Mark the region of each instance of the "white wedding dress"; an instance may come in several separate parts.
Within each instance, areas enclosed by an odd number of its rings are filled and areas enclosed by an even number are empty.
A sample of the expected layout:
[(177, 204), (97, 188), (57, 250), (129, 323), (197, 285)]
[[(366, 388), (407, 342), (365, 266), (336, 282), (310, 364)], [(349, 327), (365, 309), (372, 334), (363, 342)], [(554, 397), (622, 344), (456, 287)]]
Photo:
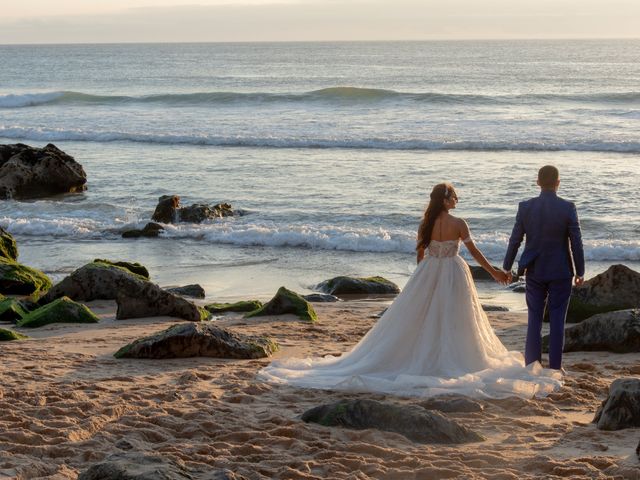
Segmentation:
[(431, 240), (428, 249), (428, 254), (418, 266), (402, 292), (367, 334), (348, 352), (338, 357), (287, 359), (276, 361), (259, 372), (259, 378), (274, 383), (312, 388), (389, 393), (402, 396), (431, 396), (454, 393), (478, 397), (503, 397), (515, 395), (527, 398), (546, 395), (562, 386), (562, 375), (558, 371), (543, 369), (538, 362), (526, 367), (520, 352), (508, 351), (494, 332), (480, 303), (469, 267), (459, 255), (460, 240), (444, 241)]

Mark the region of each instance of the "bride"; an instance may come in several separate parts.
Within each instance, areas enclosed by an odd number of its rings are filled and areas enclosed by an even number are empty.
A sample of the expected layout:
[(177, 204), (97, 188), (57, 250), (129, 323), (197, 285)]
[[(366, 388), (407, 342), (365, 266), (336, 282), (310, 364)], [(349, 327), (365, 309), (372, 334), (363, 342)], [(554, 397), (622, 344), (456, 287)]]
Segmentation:
[(435, 185), (418, 231), (417, 250), (418, 265), (402, 292), (367, 334), (348, 352), (338, 357), (277, 360), (259, 372), (259, 377), (269, 382), (312, 388), (389, 393), (404, 396), (430, 396), (455, 393), (479, 397), (501, 397), (516, 395), (529, 398), (548, 394), (562, 385), (562, 374), (557, 371), (544, 369), (537, 362), (525, 367), (521, 353), (507, 350), (494, 332), (480, 303), (469, 267), (459, 255), (460, 239), (479, 264), (498, 282), (505, 283), (508, 278), (506, 273), (494, 269), (475, 245), (465, 221), (448, 213), (456, 207), (458, 199), (452, 184)]

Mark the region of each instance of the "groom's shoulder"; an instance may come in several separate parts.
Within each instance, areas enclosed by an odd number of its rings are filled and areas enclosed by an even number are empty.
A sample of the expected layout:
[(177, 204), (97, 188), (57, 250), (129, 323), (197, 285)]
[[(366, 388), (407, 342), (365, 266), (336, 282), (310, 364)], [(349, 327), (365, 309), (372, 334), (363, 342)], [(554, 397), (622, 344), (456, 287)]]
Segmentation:
[(572, 208), (575, 209), (575, 204), (574, 202), (563, 198), (558, 196), (557, 198), (560, 203), (561, 203), (568, 208)]

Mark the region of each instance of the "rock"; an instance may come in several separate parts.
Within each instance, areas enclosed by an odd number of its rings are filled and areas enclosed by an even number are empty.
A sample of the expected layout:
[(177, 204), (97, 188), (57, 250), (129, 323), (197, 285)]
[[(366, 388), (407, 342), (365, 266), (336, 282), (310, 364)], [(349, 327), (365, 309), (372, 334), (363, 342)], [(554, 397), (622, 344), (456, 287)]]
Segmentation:
[[(606, 351), (620, 353), (640, 352), (640, 310), (630, 309), (595, 315), (574, 326), (567, 328), (565, 332), (564, 352), (591, 351)], [(547, 334), (543, 339), (543, 351), (548, 352), (549, 336)]]
[(439, 413), (426, 410), (416, 405), (399, 405), (363, 399), (361, 400), (342, 400), (336, 403), (322, 405), (306, 411), (302, 416), (303, 421), (316, 423), (326, 426), (337, 426), (353, 429), (367, 429), (371, 428), (398, 433), (415, 442), (422, 443), (465, 443), (483, 441), (483, 437)]
[(125, 261), (114, 262), (104, 259), (94, 259), (93, 262), (96, 262), (119, 267), (123, 268), (134, 274), (138, 275), (146, 279), (150, 279), (150, 275), (148, 269), (140, 263), (136, 262), (123, 262)]
[(163, 458), (159, 456), (153, 456), (136, 453), (118, 453), (110, 456), (104, 461), (94, 465), (79, 474), (78, 480), (193, 480), (194, 477), (187, 471), (185, 467), (177, 463)]
[(117, 306), (116, 319), (141, 318), (159, 316), (169, 316), (197, 322), (208, 320), (210, 316), (208, 312), (178, 295), (165, 291), (155, 284), (148, 282), (138, 282), (133, 289), (118, 291), (116, 299)]
[(252, 312), (259, 309), (263, 306), (262, 302), (258, 300), (250, 300), (246, 301), (241, 301), (233, 303), (213, 303), (209, 304), (203, 307), (211, 313), (239, 312)]
[(484, 311), (491, 312), (499, 311), (500, 312), (506, 312), (510, 310), (507, 307), (495, 305), (490, 305), (482, 304), (482, 308)]
[(572, 294), (567, 315), (567, 322), (577, 323), (596, 314), (619, 310), (634, 308), (640, 308), (640, 274), (624, 265), (613, 265), (604, 272), (584, 282), (582, 286), (573, 287)]
[(39, 308), (28, 314), (21, 320), (17, 324), (18, 327), (31, 328), (35, 328), (54, 323), (98, 323), (99, 319), (89, 308), (66, 297), (62, 297), (46, 305)]
[(317, 289), (325, 293), (338, 296), (345, 295), (359, 295), (382, 294), (396, 294), (400, 293), (399, 286), (390, 281), (380, 276), (359, 278), (344, 276), (340, 276), (324, 281), (317, 285)]
[(459, 412), (470, 413), (483, 411), (484, 407), (479, 403), (467, 397), (451, 395), (443, 395), (441, 396), (432, 397), (419, 403), (420, 406), (428, 410), (437, 410), (446, 413), (455, 413)]
[(127, 230), (122, 232), (122, 238), (137, 238), (142, 237), (153, 238), (158, 237), (161, 231), (164, 231), (164, 227), (163, 227), (157, 223), (151, 222), (148, 222), (143, 229), (135, 229)]
[(21, 334), (12, 330), (4, 329), (5, 328), (0, 328), (0, 341), (12, 341), (21, 340), (29, 338), (29, 337)]
[(0, 145), (0, 199), (8, 199), (35, 198), (67, 193), (85, 191), (87, 179), (83, 167), (71, 157), (50, 143), (42, 149), (20, 144), (11, 145)]
[(618, 378), (610, 386), (608, 398), (603, 401), (596, 414), (593, 422), (597, 424), (597, 428), (601, 430), (618, 430), (628, 428), (635, 428), (640, 427), (640, 378)]
[(306, 301), (314, 303), (336, 302), (340, 300), (338, 297), (333, 295), (320, 293), (314, 293), (302, 296)]
[(28, 312), (23, 306), (20, 301), (13, 298), (5, 298), (0, 301), (0, 321), (7, 322), (16, 323), (24, 318), (28, 313)]
[(0, 258), (4, 258), (8, 260), (17, 261), (18, 256), (18, 252), (17, 245), (12, 235), (0, 226)]
[(148, 278), (137, 274), (126, 268), (107, 261), (93, 261), (76, 270), (50, 289), (40, 302), (47, 303), (62, 296), (67, 296), (76, 301), (89, 301), (101, 299), (110, 300), (115, 300), (120, 291), (135, 291), (139, 289), (141, 283), (148, 283)]
[(192, 284), (183, 286), (179, 287), (167, 288), (165, 290), (174, 294), (184, 296), (201, 299), (205, 298), (205, 291), (201, 285), (197, 284)]
[(160, 197), (152, 218), (153, 221), (167, 224), (172, 223), (184, 222), (193, 223), (200, 223), (206, 220), (230, 216), (235, 215), (231, 205), (224, 203), (211, 206), (204, 204), (196, 204), (186, 207), (180, 206), (180, 197), (177, 195), (165, 195)]
[(46, 291), (52, 286), (51, 280), (43, 273), (37, 270), (7, 259), (0, 256), (0, 293), (20, 295), (31, 295)]
[(526, 286), (524, 282), (517, 282), (509, 285), (508, 287), (512, 292), (517, 293), (526, 293)]
[(113, 355), (117, 358), (142, 358), (165, 359), (170, 358), (205, 357), (243, 359), (251, 359), (268, 357), (278, 349), (277, 344), (271, 340), (263, 337), (249, 336), (232, 333), (222, 329), (210, 323), (183, 323), (145, 338), (139, 339), (124, 347)]
[(306, 321), (313, 322), (317, 322), (317, 315), (311, 304), (305, 300), (298, 294), (281, 286), (275, 296), (269, 302), (253, 312), (248, 313), (245, 317), (248, 318), (252, 317), (289, 314), (293, 314)]

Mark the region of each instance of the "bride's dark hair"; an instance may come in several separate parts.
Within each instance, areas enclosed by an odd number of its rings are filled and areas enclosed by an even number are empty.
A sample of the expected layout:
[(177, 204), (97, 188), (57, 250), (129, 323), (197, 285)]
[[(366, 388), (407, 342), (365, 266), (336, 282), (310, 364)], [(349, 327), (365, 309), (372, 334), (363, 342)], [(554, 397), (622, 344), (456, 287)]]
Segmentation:
[(433, 229), (436, 220), (440, 214), (444, 209), (444, 201), (451, 198), (458, 198), (453, 185), (446, 183), (441, 183), (434, 187), (430, 195), (430, 201), (419, 227), (417, 241), (416, 250), (423, 248), (427, 248), (430, 242)]

